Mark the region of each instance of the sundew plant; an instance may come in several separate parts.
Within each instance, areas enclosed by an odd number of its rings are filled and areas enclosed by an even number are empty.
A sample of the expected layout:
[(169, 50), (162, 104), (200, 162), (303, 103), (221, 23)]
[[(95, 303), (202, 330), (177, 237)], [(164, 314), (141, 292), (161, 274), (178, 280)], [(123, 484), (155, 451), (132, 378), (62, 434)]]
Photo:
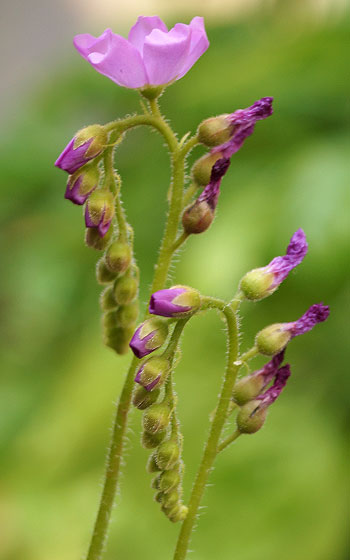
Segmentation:
[[(158, 506), (170, 522), (181, 525), (173, 559), (183, 560), (187, 557), (190, 541), (206, 485), (218, 453), (231, 452), (230, 445), (243, 435), (256, 433), (264, 424), (270, 407), (283, 391), (291, 374), (291, 367), (286, 361), (287, 347), (294, 337), (306, 333), (329, 316), (329, 307), (321, 303), (312, 304), (303, 315), (290, 322), (277, 322), (262, 329), (248, 345), (249, 349), (241, 354), (240, 303), (245, 300), (257, 302), (273, 294), (293, 269), (299, 265), (307, 254), (308, 246), (303, 228), (292, 233), (284, 255), (275, 257), (269, 263), (246, 272), (229, 301), (198, 292), (195, 286), (171, 285), (169, 271), (179, 259), (186, 242), (199, 234), (215, 235), (214, 227), (207, 233), (214, 220), (224, 176), (246, 139), (253, 134), (255, 126), (269, 126), (269, 118), (273, 113), (273, 97), (267, 96), (253, 102), (247, 98), (247, 109), (228, 107), (228, 113), (204, 119), (194, 134), (188, 133), (180, 140), (160, 110), (159, 100), (168, 86), (185, 75), (208, 48), (209, 44), (202, 17), (196, 17), (187, 25), (178, 22), (170, 31), (158, 17), (139, 17), (126, 39), (108, 29), (98, 38), (86, 34), (75, 36), (74, 44), (79, 53), (99, 72), (120, 86), (134, 90), (140, 95), (141, 109), (138, 113), (103, 124), (93, 124), (77, 132), (57, 159), (55, 165), (69, 174), (64, 198), (84, 207), (87, 246), (101, 253), (96, 268), (97, 282), (103, 286), (100, 300), (104, 343), (118, 355), (130, 353), (131, 361), (116, 408), (101, 498), (86, 560), (103, 559), (123, 459), (129, 414), (132, 405), (142, 412), (141, 445), (150, 451), (147, 466), (156, 503), (149, 508)], [(165, 197), (169, 203), (165, 227), (149, 292), (149, 304), (140, 321), (139, 286), (142, 278), (133, 249), (134, 233), (122, 203), (122, 179), (115, 166), (115, 152), (129, 130), (140, 126), (153, 127), (163, 138), (170, 157), (171, 176)], [(185, 328), (190, 328), (192, 316), (215, 310), (224, 320), (227, 344), (226, 365), (216, 407), (209, 417), (209, 433), (189, 498), (185, 499), (183, 492), (184, 463), (182, 458), (183, 438), (177, 412), (178, 398), (174, 386), (177, 365), (180, 359), (181, 336)], [(198, 144), (209, 149), (186, 174), (186, 158)], [(258, 355), (266, 357), (266, 364), (255, 370), (251, 363)], [(224, 428), (231, 434), (223, 437)]]

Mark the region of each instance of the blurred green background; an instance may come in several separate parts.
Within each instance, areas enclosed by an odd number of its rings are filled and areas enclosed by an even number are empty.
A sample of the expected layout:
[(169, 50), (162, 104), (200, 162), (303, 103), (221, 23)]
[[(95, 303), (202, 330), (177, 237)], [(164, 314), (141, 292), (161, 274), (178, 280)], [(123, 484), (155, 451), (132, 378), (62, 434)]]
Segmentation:
[[(347, 500), (346, 443), (348, 311), (346, 293), (349, 222), (349, 114), (346, 108), (349, 22), (343, 10), (314, 11), (303, 2), (263, 2), (244, 15), (206, 18), (211, 47), (184, 79), (171, 86), (161, 99), (162, 108), (180, 135), (194, 129), (203, 118), (248, 106), (260, 97), (274, 95), (274, 116), (256, 125), (255, 133), (235, 156), (223, 184), (216, 220), (209, 231), (189, 240), (173, 273), (173, 282), (188, 284), (208, 294), (230, 299), (241, 276), (249, 269), (264, 265), (284, 250), (293, 231), (303, 226), (309, 242), (309, 255), (274, 296), (259, 303), (242, 305), (243, 348), (249, 347), (257, 330), (272, 322), (296, 320), (312, 303), (323, 301), (332, 307), (329, 321), (290, 345), (286, 356), (294, 371), (287, 388), (272, 408), (265, 428), (253, 437), (243, 437), (218, 458), (191, 547), (193, 560), (340, 560), (346, 558), (345, 514)], [(84, 227), (81, 210), (63, 199), (66, 176), (52, 164), (77, 129), (94, 122), (103, 123), (139, 109), (137, 94), (123, 89), (97, 73), (73, 51), (68, 40), (62, 42), (52, 65), (27, 80), (21, 98), (12, 105), (12, 114), (4, 119), (0, 156), (2, 184), (1, 349), (2, 358), (0, 443), (1, 447), (0, 557), (4, 560), (78, 560), (85, 551), (97, 507), (112, 414), (130, 356), (119, 358), (101, 344), (98, 289), (93, 271), (99, 254), (83, 246)], [(214, 408), (225, 359), (225, 345), (222, 324), (214, 313), (193, 319), (183, 338), (183, 358), (176, 371), (179, 413), (184, 433), (185, 495), (187, 499), (208, 429), (208, 413)], [(137, 258), (142, 271), (141, 299), (144, 305), (163, 228), (169, 172), (168, 158), (159, 135), (139, 129), (130, 133), (117, 153), (116, 162), (124, 180), (123, 197), (130, 221), (135, 229)], [(148, 454), (139, 444), (140, 412), (133, 411), (128, 448), (106, 559), (171, 560), (179, 526), (170, 524), (154, 502), (145, 465)], [(167, 18), (167, 23), (189, 21), (188, 12)], [(120, 32), (119, 24), (106, 20), (97, 33), (109, 26)], [(198, 147), (192, 154), (192, 162), (205, 151)], [(95, 32), (82, 24), (74, 32)]]

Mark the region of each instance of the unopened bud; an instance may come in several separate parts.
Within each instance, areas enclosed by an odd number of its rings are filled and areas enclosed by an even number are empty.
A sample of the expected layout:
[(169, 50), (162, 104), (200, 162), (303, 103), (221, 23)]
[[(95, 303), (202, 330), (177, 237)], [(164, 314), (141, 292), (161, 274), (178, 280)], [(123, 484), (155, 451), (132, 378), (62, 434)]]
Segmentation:
[(179, 485), (181, 480), (179, 472), (176, 470), (169, 470), (161, 473), (159, 477), (159, 489), (165, 493), (167, 494), (168, 493), (175, 489)]
[(160, 404), (155, 404), (146, 410), (143, 416), (143, 427), (146, 432), (153, 434), (160, 432), (165, 430), (169, 423), (171, 413), (168, 405), (162, 403), (158, 403)]
[(266, 408), (261, 406), (261, 402), (258, 400), (253, 400), (241, 407), (238, 413), (236, 421), (238, 429), (242, 434), (251, 434), (256, 432), (261, 429), (266, 419)]
[(127, 353), (129, 349), (129, 345), (130, 339), (132, 335), (133, 329), (117, 327), (116, 328), (108, 329), (105, 334), (104, 341), (105, 344), (116, 351), (116, 353), (122, 355)]
[(70, 176), (68, 180), (65, 194), (65, 198), (71, 200), (75, 204), (79, 205), (83, 205), (86, 201), (89, 196), (96, 188), (98, 184), (99, 180), (99, 169), (95, 166), (89, 166), (89, 168)]
[(131, 303), (135, 298), (137, 294), (138, 286), (138, 282), (136, 278), (128, 275), (125, 275), (118, 278), (115, 283), (114, 288), (114, 295), (115, 299), (119, 305), (125, 305)]
[(146, 470), (150, 473), (159, 472), (160, 470), (156, 462), (156, 453), (152, 453), (149, 458), (147, 463)]
[(130, 246), (125, 242), (117, 240), (110, 245), (107, 251), (106, 256), (106, 262), (109, 269), (119, 275), (122, 275), (127, 270), (130, 265), (132, 257), (131, 250)]
[(162, 357), (152, 357), (147, 360), (141, 365), (136, 374), (135, 381), (144, 387), (148, 391), (152, 391), (156, 386), (160, 387), (164, 382), (168, 374), (169, 370), (169, 363), (167, 359)]
[(157, 492), (154, 497), (155, 501), (161, 504), (164, 496), (164, 493), (162, 492)]
[[(160, 474), (157, 475), (157, 476), (152, 479), (151, 484), (151, 488), (158, 490), (159, 490), (160, 486)], [(160, 494), (160, 493), (161, 492), (157, 493)]]
[(180, 495), (178, 491), (174, 490), (167, 493), (168, 494), (163, 494), (162, 501), (162, 505), (169, 510), (173, 508), (177, 505), (180, 499)]
[(199, 186), (205, 186), (209, 184), (211, 176), (212, 169), (217, 160), (221, 159), (223, 157), (222, 153), (218, 152), (216, 153), (212, 153), (206, 154), (200, 158), (196, 161), (192, 168), (192, 177), (194, 182)]
[(148, 391), (143, 387), (139, 387), (135, 392), (133, 399), (134, 406), (140, 410), (144, 410), (156, 402), (158, 398), (160, 393), (159, 389), (152, 391)]
[(103, 285), (112, 283), (115, 279), (115, 273), (111, 272), (109, 268), (106, 265), (105, 258), (103, 257), (97, 262), (96, 269), (96, 278), (99, 284)]
[(69, 143), (56, 161), (55, 165), (71, 174), (75, 173), (78, 169), (95, 157), (102, 151), (107, 143), (108, 136), (104, 128), (99, 125), (90, 125), (77, 132), (77, 133)]
[(253, 301), (257, 301), (266, 297), (271, 294), (275, 291), (272, 287), (274, 284), (274, 274), (267, 272), (262, 268), (258, 268), (251, 271), (246, 274), (241, 280), (240, 285), (240, 289), (243, 293), (246, 298)]
[(153, 316), (152, 318), (148, 319), (138, 326), (131, 340), (130, 345), (133, 352), (139, 359), (151, 353), (163, 345), (168, 335), (168, 325), (167, 321)]
[(106, 249), (110, 242), (113, 234), (113, 229), (109, 228), (106, 234), (102, 238), (96, 228), (87, 228), (85, 232), (85, 242), (87, 246), (96, 250), (102, 250)]
[(247, 376), (237, 381), (234, 387), (233, 394), (234, 401), (239, 405), (243, 405), (258, 396), (264, 387), (265, 381), (263, 376)]
[(225, 143), (230, 140), (233, 132), (234, 127), (228, 118), (229, 115), (225, 114), (219, 116), (206, 119), (199, 125), (198, 130), (198, 136), (199, 142), (209, 147), (218, 146)]
[(261, 354), (271, 356), (277, 354), (283, 350), (291, 339), (292, 337), (291, 333), (285, 328), (285, 324), (273, 324), (263, 329), (257, 334), (255, 342), (258, 349)]
[(160, 290), (152, 294), (149, 306), (149, 311), (151, 314), (168, 317), (180, 317), (192, 315), (194, 313), (198, 310), (201, 304), (201, 299), (198, 291), (190, 287), (179, 285), (177, 285), (167, 289)]
[(163, 470), (171, 470), (175, 466), (179, 459), (180, 455), (180, 451), (179, 446), (174, 439), (172, 439), (163, 442), (158, 449), (156, 460), (159, 467)]
[(106, 332), (110, 333), (115, 329), (116, 329), (118, 325), (117, 326), (116, 310), (110, 310), (112, 311), (105, 312), (102, 316), (102, 323), (104, 328)]
[(175, 509), (170, 511), (168, 515), (169, 519), (174, 523), (181, 521), (182, 521), (187, 517), (188, 511), (188, 507), (182, 504)]
[(162, 442), (166, 435), (166, 431), (162, 431), (155, 433), (150, 433), (146, 431), (143, 431), (142, 436), (141, 443), (144, 448), (149, 449), (153, 449), (158, 447), (161, 442)]
[(109, 286), (101, 293), (100, 298), (100, 305), (103, 311), (110, 311), (116, 309), (117, 305), (117, 304), (114, 298), (114, 291), (113, 286)]
[(109, 228), (115, 212), (114, 202), (114, 198), (111, 192), (105, 189), (100, 189), (94, 191), (88, 198), (85, 208), (85, 221), (86, 227), (96, 229), (101, 237), (105, 236)]
[(139, 305), (137, 301), (121, 306), (117, 309), (117, 319), (119, 326), (125, 328), (129, 327), (133, 329), (139, 314)]
[(198, 234), (203, 232), (207, 230), (210, 226), (213, 221), (215, 213), (213, 209), (210, 206), (207, 201), (203, 200), (197, 200), (185, 209), (182, 217), (182, 221), (183, 227), (185, 232), (189, 234)]

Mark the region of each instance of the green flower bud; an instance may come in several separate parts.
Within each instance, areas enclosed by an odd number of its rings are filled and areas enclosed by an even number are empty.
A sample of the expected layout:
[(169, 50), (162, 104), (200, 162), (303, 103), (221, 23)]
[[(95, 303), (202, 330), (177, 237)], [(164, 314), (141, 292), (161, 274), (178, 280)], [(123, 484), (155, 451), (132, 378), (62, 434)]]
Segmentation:
[(106, 329), (104, 340), (104, 343), (109, 347), (115, 350), (118, 355), (126, 354), (129, 350), (129, 343), (131, 339), (133, 332), (133, 328), (125, 328), (117, 327), (110, 329)]
[(119, 305), (126, 305), (132, 302), (135, 298), (137, 294), (138, 288), (138, 283), (137, 279), (128, 275), (124, 275), (117, 279), (114, 286), (114, 295), (115, 299)]
[(136, 301), (126, 305), (120, 306), (117, 311), (117, 320), (119, 325), (124, 328), (134, 326), (139, 314), (139, 305)]
[(140, 386), (135, 392), (133, 399), (133, 405), (140, 410), (144, 410), (156, 402), (158, 398), (160, 393), (160, 389), (155, 389), (152, 391), (147, 391), (144, 387)]
[(154, 434), (160, 431), (164, 431), (169, 424), (171, 412), (167, 404), (163, 403), (158, 403), (160, 404), (155, 404), (146, 410), (143, 416), (143, 427), (145, 431), (149, 433)]
[(154, 498), (156, 502), (161, 503), (162, 503), (163, 497), (164, 497), (164, 493), (162, 492), (158, 492), (155, 496)]
[(152, 479), (151, 484), (151, 488), (158, 490), (159, 490), (160, 486), (160, 475), (158, 475)]
[(169, 439), (171, 440), (165, 441), (161, 444), (158, 449), (156, 459), (158, 466), (163, 470), (171, 470), (175, 466), (179, 459), (180, 455), (180, 451), (179, 446), (174, 439)]
[(233, 131), (234, 127), (230, 121), (228, 114), (224, 114), (219, 116), (206, 119), (199, 125), (198, 130), (198, 136), (199, 142), (209, 147), (218, 146), (227, 142), (231, 138)]
[(274, 285), (274, 280), (275, 278), (273, 273), (266, 272), (264, 269), (260, 268), (251, 271), (246, 274), (241, 280), (240, 284), (240, 288), (246, 298), (253, 301), (257, 301), (262, 299), (273, 293), (274, 289), (270, 288)]
[(186, 517), (188, 513), (188, 507), (182, 504), (170, 511), (168, 515), (169, 519), (174, 523), (181, 521), (183, 521)]
[(102, 323), (104, 328), (107, 335), (112, 334), (112, 337), (114, 333), (110, 331), (112, 331), (117, 328), (116, 310), (112, 310), (112, 311), (105, 312), (102, 316)]
[(162, 472), (160, 476), (159, 477), (159, 489), (162, 491), (166, 494), (170, 492), (176, 488), (180, 484), (181, 478), (180, 480), (180, 475), (177, 470), (169, 470)]
[(96, 276), (98, 283), (103, 285), (108, 284), (109, 284), (115, 280), (115, 273), (112, 272), (107, 268), (106, 263), (104, 257), (103, 257), (97, 262), (96, 269)]
[(156, 462), (156, 452), (149, 456), (149, 458), (146, 467), (147, 472), (152, 473), (157, 472), (161, 471), (160, 470)]
[(109, 286), (101, 293), (100, 298), (100, 305), (103, 311), (108, 311), (116, 309), (117, 305), (117, 304), (114, 298), (114, 291), (113, 286)]
[(165, 381), (169, 371), (169, 363), (167, 359), (162, 357), (151, 357), (142, 364), (138, 370), (135, 379), (135, 381), (145, 388), (148, 391), (152, 391), (156, 385), (160, 387)]
[(110, 245), (107, 251), (106, 256), (106, 261), (107, 267), (117, 275), (121, 275), (126, 272), (126, 271), (130, 265), (132, 257), (131, 249), (129, 245), (123, 241), (117, 240)]
[(257, 397), (260, 393), (264, 387), (264, 383), (265, 381), (263, 375), (257, 376), (247, 376), (237, 381), (234, 387), (233, 394), (234, 401), (239, 405), (243, 405), (248, 402)]
[(145, 430), (142, 434), (142, 438), (141, 443), (144, 448), (148, 449), (152, 449), (157, 448), (162, 441), (165, 437), (166, 435), (166, 431), (160, 431), (156, 433), (152, 433), (152, 434), (146, 431)]
[(216, 161), (222, 158), (223, 156), (221, 152), (216, 153), (212, 153), (206, 154), (200, 158), (196, 161), (192, 168), (192, 177), (194, 182), (199, 186), (206, 186), (209, 184), (211, 176), (212, 168)]
[(175, 507), (178, 503), (180, 499), (180, 496), (178, 491), (177, 490), (173, 490), (165, 494), (163, 492), (162, 503), (164, 506), (168, 511)]
[(255, 341), (257, 347), (260, 353), (264, 355), (272, 356), (282, 351), (291, 339), (291, 333), (285, 328), (285, 324), (273, 324), (261, 330), (257, 335)]
[(242, 407), (240, 409), (237, 416), (236, 421), (238, 429), (242, 434), (251, 434), (256, 432), (261, 429), (266, 419), (266, 408), (261, 406), (261, 401), (257, 400), (254, 400), (249, 402)]
[(182, 221), (183, 227), (185, 232), (189, 234), (198, 234), (203, 232), (207, 230), (210, 226), (214, 219), (215, 212), (210, 206), (206, 200), (197, 200), (185, 209), (182, 217)]
[(97, 228), (87, 228), (85, 232), (85, 242), (88, 247), (98, 250), (104, 250), (109, 244), (111, 240), (113, 233), (113, 229), (109, 228), (106, 234), (102, 237), (101, 237)]

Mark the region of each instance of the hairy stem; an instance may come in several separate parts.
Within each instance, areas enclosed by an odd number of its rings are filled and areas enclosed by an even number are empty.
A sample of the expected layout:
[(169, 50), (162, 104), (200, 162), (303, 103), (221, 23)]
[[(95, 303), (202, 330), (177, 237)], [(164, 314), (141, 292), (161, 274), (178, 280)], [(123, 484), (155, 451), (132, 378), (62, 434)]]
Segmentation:
[[(176, 237), (181, 213), (184, 184), (184, 155), (179, 152), (178, 143), (174, 133), (160, 114), (155, 111), (153, 115), (136, 115), (106, 126), (109, 131), (115, 131), (114, 137), (130, 128), (144, 124), (155, 127), (164, 137), (169, 148), (173, 173), (172, 180), (172, 193), (169, 208), (168, 217), (151, 288), (150, 293), (163, 288), (167, 279), (173, 254), (173, 247)], [(126, 432), (128, 415), (131, 404), (135, 373), (139, 360), (134, 357), (131, 362), (118, 403), (116, 410), (107, 462), (105, 477), (101, 499), (92, 537), (86, 560), (101, 560), (107, 538), (111, 515), (117, 489)]]
[(227, 325), (228, 351), (226, 371), (218, 403), (200, 466), (196, 476), (190, 499), (188, 506), (188, 514), (182, 525), (178, 539), (174, 556), (174, 560), (183, 560), (186, 558), (191, 537), (198, 511), (213, 464), (218, 452), (218, 446), (220, 438), (227, 416), (233, 388), (239, 367), (235, 363), (237, 359), (238, 351), (238, 331), (236, 315), (229, 306), (223, 306), (219, 300), (213, 300), (211, 305), (207, 302), (207, 307), (217, 307), (223, 312)]
[(218, 452), (220, 452), (223, 450), (238, 438), (241, 434), (241, 432), (237, 429), (235, 432), (226, 438), (219, 444), (218, 448)]

